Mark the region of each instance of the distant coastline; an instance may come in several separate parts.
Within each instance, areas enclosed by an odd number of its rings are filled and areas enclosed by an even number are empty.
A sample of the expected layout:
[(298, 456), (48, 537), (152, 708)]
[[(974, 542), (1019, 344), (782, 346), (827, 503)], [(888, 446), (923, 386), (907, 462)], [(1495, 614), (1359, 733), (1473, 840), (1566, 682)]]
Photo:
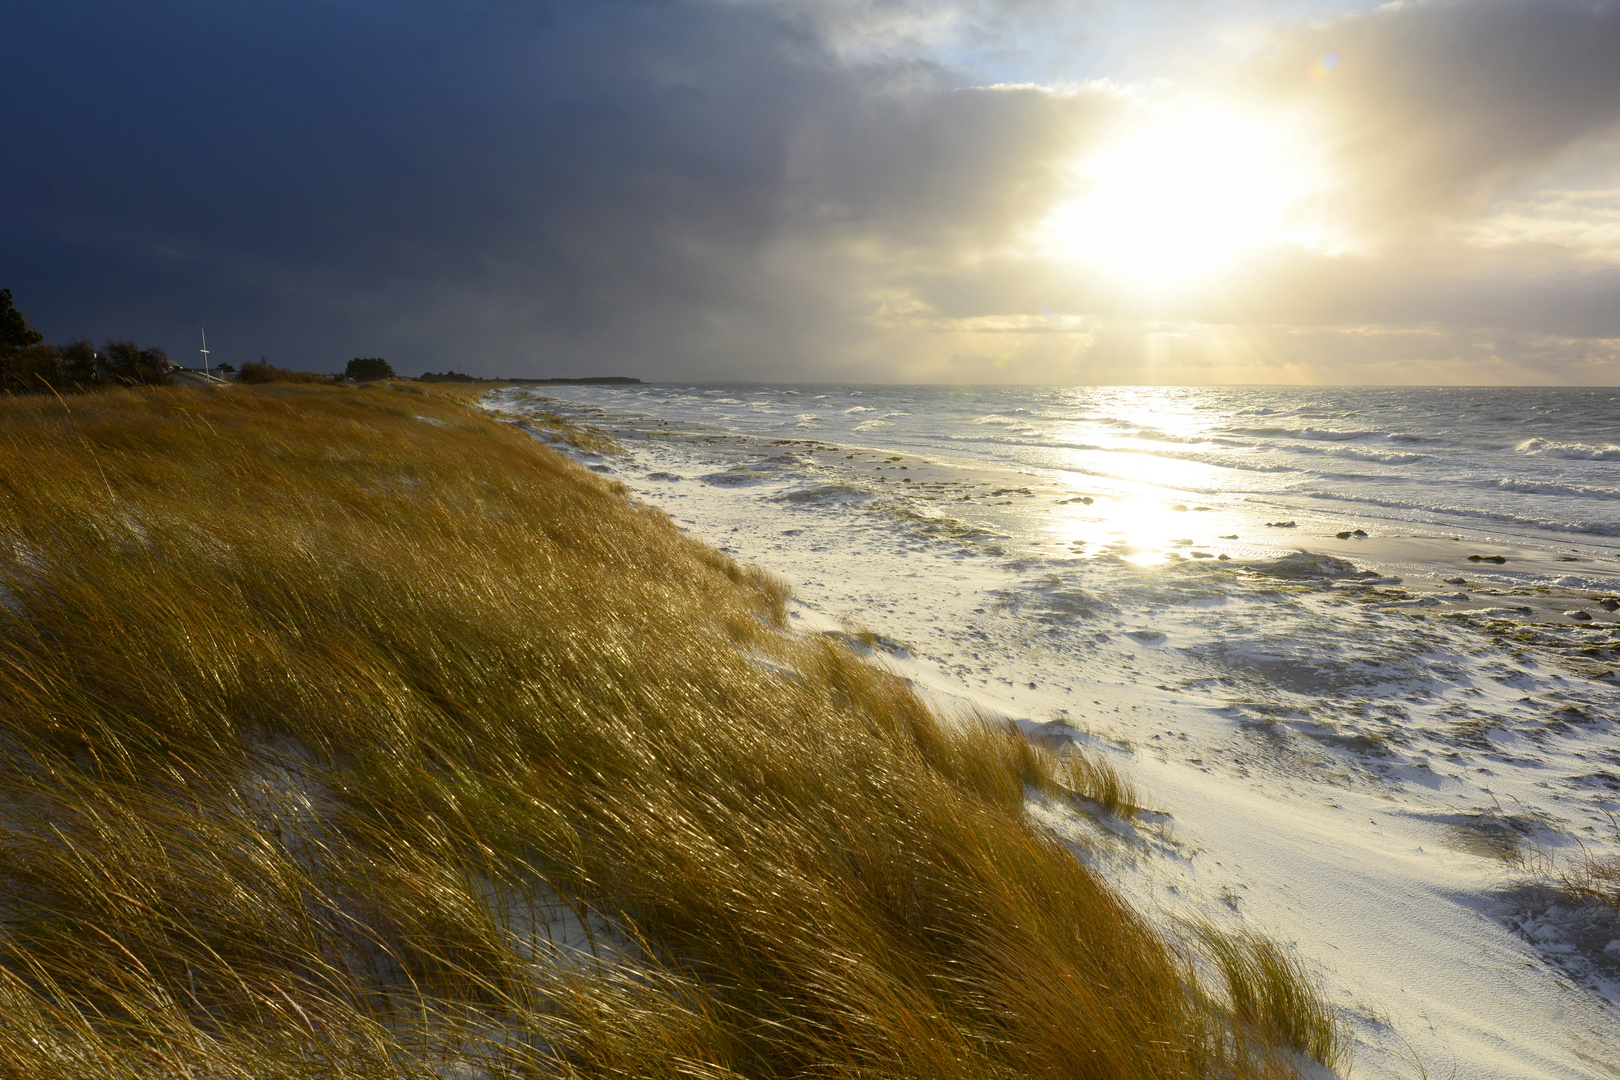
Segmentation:
[(625, 376), (600, 376), (533, 378), (481, 378), (453, 372), (439, 373), (426, 372), (416, 380), (422, 382), (493, 383), (534, 385), (559, 384), (588, 385), (617, 385), (640, 384), (641, 379)]

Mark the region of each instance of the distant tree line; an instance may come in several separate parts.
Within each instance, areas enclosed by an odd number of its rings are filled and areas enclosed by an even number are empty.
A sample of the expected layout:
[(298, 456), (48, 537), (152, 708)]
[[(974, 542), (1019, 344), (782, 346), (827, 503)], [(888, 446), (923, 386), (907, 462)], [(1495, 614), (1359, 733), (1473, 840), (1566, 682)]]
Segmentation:
[[(59, 346), (46, 343), (14, 304), (11, 289), (0, 290), (0, 390), (9, 393), (40, 393), (78, 391), (117, 386), (170, 385), (172, 372), (183, 368), (158, 347), (144, 349), (128, 340), (108, 340), (98, 350), (89, 339), (76, 339)], [(331, 382), (339, 378), (356, 382), (399, 378), (388, 360), (378, 357), (350, 359), (342, 376), (326, 376), (274, 366), (262, 357), (258, 361), (245, 363), (239, 373), (229, 364), (218, 364), (214, 370), (245, 383), (296, 382)], [(640, 380), (619, 376), (531, 379), (482, 378), (448, 370), (442, 373), (424, 372), (417, 381), (432, 383), (636, 383)]]
[(11, 289), (0, 290), (0, 389), (8, 393), (39, 393), (80, 391), (113, 386), (168, 385), (171, 371), (178, 367), (161, 348), (143, 349), (130, 340), (111, 340), (97, 350), (88, 339), (77, 339), (60, 346), (46, 343), (14, 306)]
[(619, 376), (556, 377), (544, 378), (500, 377), (486, 378), (476, 377), (457, 372), (448, 371), (443, 373), (426, 372), (415, 381), (426, 382), (545, 384), (623, 385), (630, 384), (639, 384), (641, 380), (633, 377)]
[(237, 382), (249, 384), (260, 384), (277, 382), (290, 383), (330, 383), (334, 380), (327, 376), (283, 368), (271, 364), (262, 356), (259, 360), (245, 363), (236, 378)]

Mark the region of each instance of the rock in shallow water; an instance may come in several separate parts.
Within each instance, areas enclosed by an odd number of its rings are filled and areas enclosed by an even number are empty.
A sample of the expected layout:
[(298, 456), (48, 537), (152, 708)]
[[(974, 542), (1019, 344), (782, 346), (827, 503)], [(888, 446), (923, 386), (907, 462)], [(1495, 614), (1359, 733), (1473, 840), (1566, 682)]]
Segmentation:
[(1363, 577), (1369, 578), (1379, 576), (1374, 572), (1360, 570), (1350, 561), (1332, 556), (1308, 552), (1296, 552), (1271, 561), (1250, 564), (1255, 571), (1273, 576), (1292, 579), (1305, 579)]

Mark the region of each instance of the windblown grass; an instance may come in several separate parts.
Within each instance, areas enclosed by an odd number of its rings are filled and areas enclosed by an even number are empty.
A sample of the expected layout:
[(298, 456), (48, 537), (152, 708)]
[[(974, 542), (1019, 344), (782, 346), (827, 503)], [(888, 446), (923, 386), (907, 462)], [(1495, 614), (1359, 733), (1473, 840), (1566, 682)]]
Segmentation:
[(1594, 901), (1620, 909), (1620, 856), (1613, 853), (1620, 846), (1620, 816), (1605, 810), (1612, 832), (1608, 852), (1596, 851), (1584, 841), (1576, 837), (1577, 852), (1572, 856), (1560, 859), (1540, 849), (1533, 849), (1529, 855), (1517, 855), (1513, 860), (1519, 867), (1571, 897), (1587, 901)]
[(1562, 868), (1559, 872), (1559, 880), (1568, 891), (1583, 898), (1596, 900), (1620, 910), (1620, 856), (1594, 854), (1588, 849), (1583, 849), (1572, 865)]
[(1326, 1006), (1312, 988), (1310, 977), (1298, 960), (1270, 940), (1248, 932), (1226, 933), (1206, 922), (1194, 928), (1194, 936), (1205, 957), (1220, 975), (1236, 1033), (1263, 1057), (1282, 1049), (1335, 1067), (1347, 1059), (1349, 1045), (1338, 1017)]
[[(834, 643), (786, 636), (781, 587), (680, 534), (665, 516), (446, 393), (272, 384), (213, 393), (156, 390), (0, 401), (0, 1074), (31, 1077), (762, 1076), (983, 1078), (1289, 1076), (1286, 1056), (1253, 1052), (1257, 1043), (1315, 1050), (1227, 1005), (1240, 993), (1202, 990), (1191, 965), (1058, 842), (1025, 821), (1026, 792), (1067, 782), (1052, 758), (1003, 725), (941, 722), (898, 680)], [(1293, 969), (1262, 972), (1265, 1016), (1315, 1002)]]
[(1072, 749), (1061, 755), (1054, 771), (1056, 781), (1065, 789), (1099, 804), (1109, 812), (1122, 817), (1133, 817), (1141, 808), (1140, 796), (1134, 785), (1120, 773), (1107, 759), (1095, 754), (1082, 753)]

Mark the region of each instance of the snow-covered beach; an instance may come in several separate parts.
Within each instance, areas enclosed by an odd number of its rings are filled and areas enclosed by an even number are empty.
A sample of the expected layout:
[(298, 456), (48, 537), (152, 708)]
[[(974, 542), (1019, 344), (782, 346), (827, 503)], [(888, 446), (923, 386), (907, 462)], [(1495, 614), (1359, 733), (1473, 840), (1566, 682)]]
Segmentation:
[(1352, 1023), (1355, 1076), (1572, 1077), (1614, 1075), (1620, 1061), (1620, 917), (1550, 891), (1524, 863), (1615, 847), (1608, 811), (1620, 806), (1620, 631), (1602, 600), (1620, 588), (1620, 425), (1612, 391), (1131, 390), (660, 386), (496, 391), (487, 404), (510, 414), (554, 411), (610, 430), (626, 452), (590, 461), (702, 539), (786, 579), (798, 595), (793, 618), (804, 631), (846, 634), (951, 709), (972, 707), (1014, 719), (1035, 737), (1100, 749), (1137, 782), (1150, 809), (1129, 834), (1098, 836), (1086, 819), (1054, 804), (1030, 807), (1147, 910), (1247, 926), (1293, 944)]

